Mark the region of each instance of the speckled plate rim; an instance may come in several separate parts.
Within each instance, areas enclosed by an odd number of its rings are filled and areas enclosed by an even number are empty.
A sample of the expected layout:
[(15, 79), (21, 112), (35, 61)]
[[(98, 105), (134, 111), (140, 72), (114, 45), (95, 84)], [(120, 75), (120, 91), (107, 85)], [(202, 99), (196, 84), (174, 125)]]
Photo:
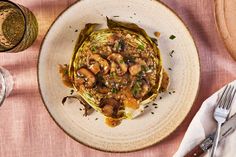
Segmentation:
[(182, 123), (188, 115), (191, 110), (191, 109), (196, 101), (197, 97), (199, 93), (200, 86), (201, 80), (201, 65), (199, 55), (199, 51), (196, 45), (196, 43), (190, 31), (190, 30), (184, 22), (176, 12), (164, 3), (158, 0), (153, 0), (156, 2), (161, 4), (162, 5), (176, 16), (177, 19), (180, 20), (180, 21), (187, 30), (193, 42), (197, 52), (199, 67), (198, 66), (199, 72), (198, 85), (195, 97), (191, 106), (184, 116), (183, 116), (178, 120), (178, 124), (174, 125), (167, 135), (158, 141), (152, 144), (135, 149), (131, 149), (127, 151), (115, 151), (107, 150), (91, 146), (83, 142), (76, 138), (71, 134), (64, 129), (56, 120), (52, 115), (52, 114), (49, 110), (44, 100), (40, 86), (39, 75), (39, 66), (42, 47), (43, 46), (48, 34), (52, 28), (52, 27), (57, 20), (69, 9), (74, 5), (75, 5), (81, 1), (82, 0), (78, 0), (67, 7), (58, 15), (50, 26), (45, 35), (42, 41), (39, 51), (37, 65), (37, 80), (40, 96), (44, 105), (50, 116), (60, 129), (70, 137), (74, 140), (78, 142), (83, 145), (96, 150), (104, 152), (117, 153), (125, 153), (137, 151), (142, 150), (149, 147), (156, 145), (156, 144), (161, 142), (169, 136), (174, 133), (174, 132)]

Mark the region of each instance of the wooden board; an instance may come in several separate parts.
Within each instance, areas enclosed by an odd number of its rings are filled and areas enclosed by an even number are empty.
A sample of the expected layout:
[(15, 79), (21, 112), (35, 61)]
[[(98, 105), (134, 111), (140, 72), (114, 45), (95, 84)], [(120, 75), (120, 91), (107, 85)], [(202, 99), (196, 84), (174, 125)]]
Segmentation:
[(215, 13), (216, 23), (218, 27), (218, 30), (221, 35), (226, 46), (229, 51), (234, 59), (236, 60), (236, 1), (234, 0), (215, 0)]

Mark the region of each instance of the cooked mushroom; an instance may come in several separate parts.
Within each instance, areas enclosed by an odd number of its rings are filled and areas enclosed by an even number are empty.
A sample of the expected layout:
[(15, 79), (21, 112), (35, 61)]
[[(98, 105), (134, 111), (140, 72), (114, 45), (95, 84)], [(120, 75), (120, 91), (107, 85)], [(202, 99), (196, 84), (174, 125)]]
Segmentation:
[(146, 80), (142, 79), (143, 80), (137, 80), (134, 84), (132, 88), (132, 93), (134, 97), (139, 99), (140, 98), (144, 97), (150, 90), (150, 86), (148, 82)]
[(77, 78), (75, 80), (76, 87), (78, 85), (84, 84), (86, 88), (87, 87), (89, 88), (93, 87), (96, 81), (94, 74), (92, 72), (85, 68), (80, 68), (77, 72)]
[(135, 60), (136, 64), (135, 64), (131, 66), (130, 65), (129, 71), (132, 76), (135, 76), (136, 75), (143, 70), (146, 70), (147, 69), (147, 65), (145, 61), (140, 58), (138, 58)]
[(92, 63), (90, 66), (89, 64), (89, 68), (88, 66), (89, 70), (90, 70), (96, 75), (99, 71), (100, 73), (100, 66), (98, 62), (96, 62)]
[(141, 69), (141, 65), (137, 64), (133, 65), (129, 68), (130, 75), (131, 74), (133, 76), (137, 75), (140, 71), (141, 73), (142, 67)]
[(112, 53), (112, 54), (108, 56), (108, 59), (111, 63), (111, 72), (115, 70), (119, 76), (121, 76), (125, 74), (127, 72), (128, 68), (128, 67), (124, 61), (123, 56), (117, 53)]
[(102, 73), (105, 74), (107, 74), (109, 72), (110, 68), (110, 66), (107, 60), (103, 58), (98, 54), (91, 54), (89, 57), (88, 62), (89, 60), (89, 69), (95, 74), (97, 74), (102, 68)]
[(113, 98), (105, 98), (101, 100), (100, 107), (102, 108), (102, 112), (105, 116), (110, 117), (111, 117), (115, 118), (117, 115), (118, 110), (120, 106), (120, 103), (116, 100)]

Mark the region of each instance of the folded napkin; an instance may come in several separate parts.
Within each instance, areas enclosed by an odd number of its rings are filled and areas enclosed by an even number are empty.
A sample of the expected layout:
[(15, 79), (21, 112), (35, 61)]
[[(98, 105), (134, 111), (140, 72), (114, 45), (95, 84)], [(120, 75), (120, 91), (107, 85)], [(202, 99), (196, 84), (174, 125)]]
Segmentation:
[[(204, 101), (200, 109), (195, 116), (189, 126), (182, 141), (178, 150), (175, 154), (174, 157), (182, 157), (207, 137), (216, 127), (216, 122), (213, 117), (213, 113), (216, 106), (216, 102), (225, 87), (224, 87), (215, 93), (210, 97)], [(218, 146), (216, 153), (216, 157), (235, 157), (236, 155), (236, 131), (234, 131), (234, 132), (226, 137), (225, 140), (221, 141)], [(236, 98), (234, 98), (230, 115), (233, 115), (236, 111)], [(230, 84), (235, 86), (236, 88), (236, 80), (230, 83)], [(208, 151), (204, 157), (206, 157), (210, 156), (210, 151)]]

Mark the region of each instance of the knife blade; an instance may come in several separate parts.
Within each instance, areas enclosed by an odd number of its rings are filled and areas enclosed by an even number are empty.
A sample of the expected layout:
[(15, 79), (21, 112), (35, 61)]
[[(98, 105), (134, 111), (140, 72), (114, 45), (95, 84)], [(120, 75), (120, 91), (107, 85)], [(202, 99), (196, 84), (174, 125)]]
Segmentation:
[[(208, 136), (199, 144), (195, 147), (188, 153), (183, 157), (198, 157), (204, 154), (208, 150), (212, 147), (215, 135), (215, 131)], [(220, 135), (219, 139), (219, 143), (221, 141), (227, 136), (233, 132), (236, 128), (236, 114), (234, 114), (230, 119), (223, 124)]]

